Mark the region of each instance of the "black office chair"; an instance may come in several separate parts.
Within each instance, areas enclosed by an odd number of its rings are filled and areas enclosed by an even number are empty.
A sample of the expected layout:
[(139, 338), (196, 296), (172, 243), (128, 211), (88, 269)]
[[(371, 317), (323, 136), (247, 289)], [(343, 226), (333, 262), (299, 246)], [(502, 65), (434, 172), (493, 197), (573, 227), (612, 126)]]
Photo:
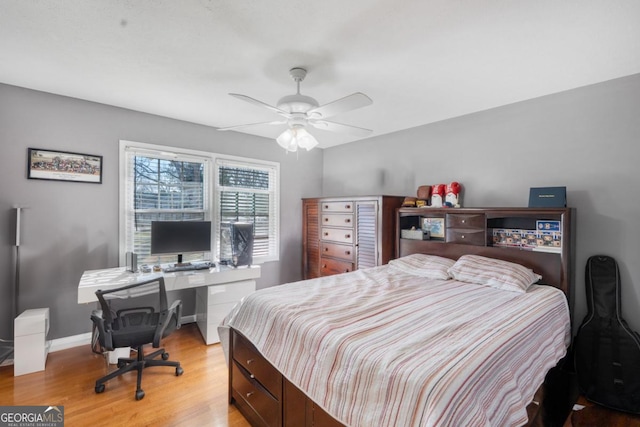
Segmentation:
[[(143, 351), (143, 345), (152, 344), (154, 348), (159, 348), (161, 339), (180, 327), (182, 303), (178, 299), (168, 308), (164, 279), (160, 277), (154, 279), (110, 290), (95, 291), (102, 310), (94, 310), (91, 316), (97, 335), (97, 339), (103, 350), (111, 351), (119, 347), (133, 347), (137, 352), (137, 358), (119, 358), (117, 364), (118, 369), (101, 378), (96, 381), (95, 392), (102, 393), (105, 389), (105, 382), (132, 370), (137, 370), (137, 387), (135, 395), (136, 400), (142, 399), (145, 394), (141, 388), (142, 370), (151, 366), (168, 366), (175, 367), (175, 376), (184, 374), (179, 362), (168, 361), (169, 355), (163, 348), (146, 355)], [(156, 360), (159, 355), (162, 360)]]

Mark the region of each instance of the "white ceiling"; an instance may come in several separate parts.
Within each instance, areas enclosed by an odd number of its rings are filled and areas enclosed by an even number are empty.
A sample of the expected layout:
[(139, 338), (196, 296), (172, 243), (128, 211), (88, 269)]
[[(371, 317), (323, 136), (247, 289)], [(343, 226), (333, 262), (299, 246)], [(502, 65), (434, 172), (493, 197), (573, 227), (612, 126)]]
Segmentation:
[[(300, 90), (323, 104), (359, 91), (373, 98), (373, 105), (333, 117), (335, 121), (372, 129), (372, 136), (383, 134), (640, 72), (640, 0), (322, 0), (0, 0), (0, 82), (217, 127), (276, 120), (277, 114), (229, 96), (230, 92), (241, 93), (273, 105), (284, 95), (295, 93), (295, 84), (287, 72), (293, 66), (304, 66), (309, 72)], [(313, 129), (321, 148), (353, 141), (353, 137)], [(284, 129), (280, 126), (245, 128), (245, 132), (273, 138)]]

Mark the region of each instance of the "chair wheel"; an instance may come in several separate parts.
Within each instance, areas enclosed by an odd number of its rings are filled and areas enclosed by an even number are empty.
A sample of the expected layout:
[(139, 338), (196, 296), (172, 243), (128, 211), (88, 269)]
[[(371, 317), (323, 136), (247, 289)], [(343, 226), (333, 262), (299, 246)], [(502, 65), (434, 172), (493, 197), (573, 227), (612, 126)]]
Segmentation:
[(169, 353), (165, 352), (161, 354), (163, 355), (161, 356), (164, 361), (165, 359), (165, 361), (169, 359)]
[(136, 400), (140, 400), (145, 397), (145, 392), (142, 390), (137, 390), (135, 394), (135, 398)]
[(181, 367), (177, 367), (176, 370), (175, 375), (177, 376), (181, 376), (184, 372), (183, 368)]
[(97, 393), (101, 393), (105, 391), (105, 386), (104, 384), (100, 384), (95, 386), (95, 392)]

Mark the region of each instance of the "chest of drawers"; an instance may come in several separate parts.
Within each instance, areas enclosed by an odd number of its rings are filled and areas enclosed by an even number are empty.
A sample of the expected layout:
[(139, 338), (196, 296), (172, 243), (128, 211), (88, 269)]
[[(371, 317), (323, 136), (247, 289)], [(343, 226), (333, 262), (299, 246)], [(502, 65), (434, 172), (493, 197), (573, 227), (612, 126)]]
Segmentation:
[(384, 264), (395, 256), (395, 209), (400, 207), (404, 198), (397, 196), (363, 196), (358, 197), (322, 198), (303, 199), (303, 277), (306, 279), (354, 271), (360, 268), (371, 267)]

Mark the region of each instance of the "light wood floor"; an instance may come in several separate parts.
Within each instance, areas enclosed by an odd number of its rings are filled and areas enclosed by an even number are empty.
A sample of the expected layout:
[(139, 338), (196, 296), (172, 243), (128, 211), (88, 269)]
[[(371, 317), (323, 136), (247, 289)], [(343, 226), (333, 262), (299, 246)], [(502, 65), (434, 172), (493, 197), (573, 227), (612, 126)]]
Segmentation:
[(183, 376), (175, 377), (175, 369), (168, 367), (150, 367), (143, 372), (142, 387), (146, 396), (140, 401), (135, 401), (136, 373), (132, 372), (107, 382), (105, 391), (99, 395), (94, 392), (95, 380), (114, 369), (116, 365), (108, 365), (104, 357), (93, 353), (88, 345), (60, 351), (49, 354), (45, 371), (14, 377), (13, 366), (0, 367), (0, 406), (24, 405), (64, 406), (65, 426), (188, 426), (245, 427), (250, 426), (235, 407), (228, 405), (228, 370), (220, 344), (206, 346), (195, 324), (187, 324), (164, 340), (163, 344), (171, 359), (180, 361), (184, 371)]

